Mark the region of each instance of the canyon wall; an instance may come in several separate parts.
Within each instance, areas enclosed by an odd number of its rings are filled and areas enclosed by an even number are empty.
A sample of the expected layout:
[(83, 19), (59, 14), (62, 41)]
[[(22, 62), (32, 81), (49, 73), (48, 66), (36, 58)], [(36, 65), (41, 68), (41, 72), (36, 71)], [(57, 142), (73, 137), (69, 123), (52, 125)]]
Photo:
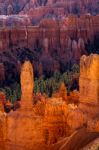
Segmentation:
[(98, 16), (92, 16), (85, 14), (87, 15), (84, 15), (79, 18), (77, 16), (71, 15), (62, 21), (59, 21), (59, 22), (52, 19), (44, 19), (40, 22), (39, 26), (29, 26), (24, 23), (24, 25), (19, 24), (17, 27), (18, 22), (16, 20), (16, 24), (14, 26), (8, 27), (7, 23), (3, 24), (2, 28), (0, 30), (0, 48), (1, 50), (5, 50), (15, 46), (17, 45), (17, 47), (28, 47), (33, 50), (37, 42), (37, 40), (41, 47), (43, 43), (43, 41), (46, 37), (48, 40), (50, 50), (51, 49), (56, 49), (60, 47), (61, 49), (61, 51), (67, 49), (67, 50), (70, 49), (74, 56), (74, 58), (77, 52), (79, 58), (79, 55), (85, 52), (85, 44), (89, 44), (87, 43), (90, 42), (93, 44), (95, 39), (99, 34), (99, 21)]
[[(79, 18), (77, 16), (73, 15), (68, 16), (68, 17), (63, 20), (58, 21), (51, 19), (44, 19), (40, 22), (39, 26), (29, 26), (25, 25), (11, 26), (10, 27), (5, 25), (5, 27), (1, 27), (0, 30), (0, 61), (4, 66), (4, 70), (0, 70), (2, 75), (4, 71), (6, 76), (2, 78), (6, 80), (10, 80), (11, 76), (14, 76), (14, 78), (18, 78), (16, 77), (19, 76), (21, 62), (22, 64), (27, 57), (31, 61), (34, 66), (34, 71), (37, 77), (38, 76), (39, 76), (46, 72), (46, 75), (52, 75), (55, 71), (59, 71), (64, 72), (67, 68), (70, 69), (70, 65), (74, 64), (75, 63), (79, 63), (80, 58), (83, 54), (98, 53), (98, 49), (99, 45), (98, 43), (99, 33), (99, 16), (92, 16), (87, 14), (85, 15), (84, 15)], [(10, 77), (6, 74), (9, 70)], [(49, 67), (48, 69), (47, 65), (48, 63)]]

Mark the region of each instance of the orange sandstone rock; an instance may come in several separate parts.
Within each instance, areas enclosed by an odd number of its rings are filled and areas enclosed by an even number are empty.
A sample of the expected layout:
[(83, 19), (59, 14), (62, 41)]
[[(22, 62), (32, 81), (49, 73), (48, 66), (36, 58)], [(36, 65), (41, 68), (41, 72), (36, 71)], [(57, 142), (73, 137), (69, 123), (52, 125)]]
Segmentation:
[(69, 127), (71, 133), (75, 131), (77, 129), (82, 127), (87, 124), (87, 117), (81, 110), (76, 108), (77, 109), (72, 110), (68, 113), (67, 120), (67, 124)]
[(53, 98), (49, 100), (48, 101), (45, 108), (44, 123), (44, 129), (45, 143), (49, 144), (57, 142), (61, 137), (66, 136), (66, 129), (67, 131), (66, 127), (67, 129), (66, 123), (66, 119), (68, 111), (68, 109), (67, 104), (61, 99)]
[(76, 90), (75, 90), (71, 92), (69, 98), (69, 102), (72, 103), (79, 103), (79, 92)]
[[(6, 114), (0, 110), (0, 143), (3, 143), (4, 144), (3, 142), (4, 142), (4, 140), (6, 139), (6, 133), (8, 133), (6, 132)], [(1, 148), (1, 147), (0, 148)], [(2, 149), (1, 149), (2, 150)]]
[(0, 111), (3, 112), (4, 112), (4, 108), (2, 102), (0, 100)]
[(6, 134), (7, 132), (6, 138), (8, 139), (9, 143), (9, 144), (14, 145), (15, 149), (18, 146), (29, 150), (34, 147), (35, 143), (36, 144), (44, 143), (43, 131), (42, 124), (42, 117), (36, 115), (33, 110), (33, 106), (32, 102), (33, 98), (33, 89), (34, 85), (33, 76), (33, 69), (31, 63), (28, 61), (27, 61), (23, 64), (21, 74), (21, 88), (22, 92), (21, 101), (21, 108), (16, 111), (12, 112), (9, 113), (7, 117), (7, 121), (6, 126), (7, 124), (7, 129)]
[(95, 104), (98, 105), (99, 101), (99, 55), (93, 54), (91, 54), (91, 55), (87, 57), (88, 56), (82, 56), (80, 64), (80, 77), (79, 81), (80, 89), (80, 102), (83, 103)]
[(33, 69), (31, 63), (28, 61), (26, 61), (23, 65), (21, 71), (21, 90), (22, 94), (21, 99), (21, 105), (24, 109), (28, 108), (32, 108), (33, 104), (32, 100), (33, 102), (33, 94), (34, 82)]
[(80, 99), (79, 109), (86, 113), (88, 116), (88, 118), (96, 117), (99, 113), (99, 55), (95, 54), (91, 54), (90, 56), (82, 56), (80, 64), (80, 77), (79, 81), (80, 91), (80, 96), (79, 101)]
[(6, 102), (6, 96), (4, 92), (0, 92), (0, 100), (4, 105)]
[(59, 92), (59, 97), (60, 97), (65, 101), (67, 101), (67, 89), (64, 83), (64, 82), (60, 85)]

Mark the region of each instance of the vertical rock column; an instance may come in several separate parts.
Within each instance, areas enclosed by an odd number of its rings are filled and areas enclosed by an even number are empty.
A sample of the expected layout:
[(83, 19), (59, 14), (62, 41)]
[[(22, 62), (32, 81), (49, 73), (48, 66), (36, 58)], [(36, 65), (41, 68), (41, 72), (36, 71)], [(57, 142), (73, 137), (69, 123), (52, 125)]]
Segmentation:
[(82, 56), (80, 64), (80, 78), (79, 82), (80, 88), (80, 102), (83, 103), (88, 104), (92, 104), (97, 106), (99, 103), (99, 55), (93, 54), (89, 55), (91, 56)]
[(25, 62), (22, 67), (21, 72), (21, 93), (22, 91), (21, 100), (21, 108), (25, 109), (32, 108), (33, 104), (32, 100), (33, 102), (33, 95), (34, 81), (33, 70), (32, 65), (29, 61), (25, 61)]
[(43, 45), (45, 54), (48, 54), (49, 53), (48, 48), (49, 50), (49, 43), (48, 38), (44, 38)]

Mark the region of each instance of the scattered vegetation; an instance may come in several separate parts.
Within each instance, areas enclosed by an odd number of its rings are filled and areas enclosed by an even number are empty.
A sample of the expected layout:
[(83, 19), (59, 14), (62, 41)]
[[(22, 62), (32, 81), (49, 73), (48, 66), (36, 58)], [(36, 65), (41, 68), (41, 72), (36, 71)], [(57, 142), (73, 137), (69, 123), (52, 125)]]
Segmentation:
[(0, 91), (3, 91), (5, 93), (6, 97), (6, 99), (11, 101), (11, 103), (14, 103), (15, 101), (20, 99), (21, 93), (21, 89), (20, 84), (16, 82), (17, 83), (12, 84), (11, 87), (5, 86), (4, 88), (0, 88)]
[(77, 78), (79, 74), (78, 73), (70, 72), (66, 72), (62, 74), (58, 73), (60, 72), (55, 72), (53, 77), (45, 79), (43, 78), (45, 77), (36, 78), (35, 80), (35, 84), (34, 93), (41, 92), (41, 93), (45, 93), (49, 96), (50, 96), (59, 89), (60, 86), (62, 82), (64, 82), (67, 88), (68, 92), (69, 93), (72, 88), (75, 88), (78, 86), (76, 84), (75, 87), (72, 87), (74, 86), (72, 85), (77, 83)]
[[(76, 64), (74, 64), (71, 69), (71, 71), (64, 72), (62, 75), (59, 71), (55, 72), (53, 76), (49, 78), (44, 78), (46, 77), (42, 76), (39, 78), (35, 78), (34, 93), (39, 93), (44, 94), (44, 93), (48, 95), (49, 97), (53, 96), (51, 95), (58, 90), (62, 82), (66, 85), (68, 93), (72, 90), (78, 88), (78, 84), (79, 70), (79, 66)], [(21, 92), (21, 88), (19, 83), (15, 82), (16, 83), (11, 84), (11, 86), (6, 86), (2, 88), (0, 88), (0, 91), (3, 91), (6, 95), (7, 100), (10, 100), (12, 104), (13, 103), (17, 100), (20, 100)]]

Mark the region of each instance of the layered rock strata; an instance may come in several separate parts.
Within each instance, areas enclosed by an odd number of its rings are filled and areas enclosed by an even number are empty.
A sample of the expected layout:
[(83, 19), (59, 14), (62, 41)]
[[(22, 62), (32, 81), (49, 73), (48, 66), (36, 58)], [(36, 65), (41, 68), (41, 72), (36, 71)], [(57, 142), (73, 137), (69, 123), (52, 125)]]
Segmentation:
[(59, 98), (61, 99), (56, 98), (52, 98), (54, 99), (48, 100), (50, 101), (46, 104), (44, 118), (44, 129), (45, 143), (47, 144), (51, 144), (55, 143), (62, 137), (66, 136), (67, 132), (66, 134), (67, 130), (66, 132), (67, 129), (66, 124), (66, 119), (68, 111), (68, 108), (65, 102), (61, 100), (63, 99)]
[(91, 54), (91, 55), (87, 57), (88, 56), (83, 56), (81, 59), (80, 66), (81, 70), (80, 68), (80, 77), (79, 81), (80, 89), (80, 105), (79, 107), (84, 111), (88, 112), (89, 115), (97, 115), (95, 114), (99, 113), (98, 108), (99, 110), (99, 70), (98, 72), (99, 68), (99, 55), (94, 54), (96, 55)]
[[(52, 75), (55, 71), (59, 71), (64, 72), (69, 66), (69, 64), (79, 63), (80, 59), (80, 57), (84, 54), (88, 54), (92, 52), (94, 52), (98, 53), (98, 49), (99, 45), (98, 43), (99, 35), (99, 16), (93, 16), (86, 14), (78, 18), (78, 17), (74, 15), (71, 15), (67, 17), (62, 20), (58, 21), (51, 19), (43, 19), (38, 26), (21, 25), (17, 25), (9, 27), (3, 26), (0, 29), (0, 61), (2, 64), (4, 68), (4, 74), (2, 69), (0, 69), (1, 74), (6, 81), (11, 82), (11, 77), (14, 77), (14, 79), (17, 79), (16, 75), (17, 76), (19, 77), (21, 61), (22, 63), (26, 58), (27, 57), (31, 60), (34, 65), (34, 73), (38, 76), (42, 75), (46, 72), (46, 76), (50, 74)], [(45, 66), (49, 65), (49, 67)], [(9, 74), (7, 73), (9, 70)], [(16, 70), (14, 69), (17, 68)]]
[[(65, 143), (63, 141), (63, 149), (74, 147), (75, 150), (80, 147), (81, 148), (87, 144), (92, 140), (99, 136), (98, 131), (99, 133), (99, 120), (96, 113), (99, 113), (98, 97), (99, 95), (99, 85), (96, 84), (96, 80), (98, 84), (99, 76), (98, 68), (99, 66), (99, 56), (93, 54), (87, 57), (83, 56), (81, 59), (80, 83), (80, 100), (79, 105), (71, 104), (67, 105), (63, 98), (61, 97), (46, 99), (43, 100), (35, 106), (32, 105), (33, 96), (32, 98), (33, 92), (34, 81), (33, 74), (33, 69), (31, 64), (28, 60), (23, 64), (21, 72), (21, 87), (22, 91), (21, 102), (21, 108), (13, 113), (13, 111), (6, 115), (4, 113), (0, 113), (0, 144), (3, 143), (3, 149), (7, 150), (11, 149), (12, 150), (15, 148), (20, 150), (29, 149), (27, 150), (35, 149), (35, 145), (44, 145), (43, 150), (48, 144), (50, 149), (50, 144), (56, 143), (58, 141), (63, 137), (67, 137)], [(94, 82), (95, 90), (92, 96), (92, 88)], [(83, 140), (78, 141), (79, 137), (82, 137)], [(61, 142), (59, 142), (54, 146), (56, 146), (60, 143), (61, 146)], [(38, 111), (41, 105), (42, 109)], [(85, 127), (84, 129), (78, 130), (78, 129)], [(90, 84), (86, 84), (89, 82), (90, 80)], [(64, 89), (63, 91), (62, 93), (64, 93)], [(88, 94), (86, 94), (88, 90)], [(31, 109), (34, 107), (35, 109)], [(94, 72), (93, 74), (92, 69)], [(69, 137), (67, 136), (72, 135)], [(41, 110), (41, 116), (40, 112)], [(53, 148), (54, 144), (52, 147)], [(58, 148), (59, 149), (60, 145)]]
[(99, 55), (95, 55), (91, 54), (91, 55), (87, 57), (88, 56), (84, 56), (81, 58), (80, 67), (81, 65), (80, 70), (80, 81), (79, 79), (80, 83), (79, 81), (80, 87), (80, 102), (87, 103), (92, 103), (98, 105), (99, 103), (99, 70), (98, 72), (99, 68)]

